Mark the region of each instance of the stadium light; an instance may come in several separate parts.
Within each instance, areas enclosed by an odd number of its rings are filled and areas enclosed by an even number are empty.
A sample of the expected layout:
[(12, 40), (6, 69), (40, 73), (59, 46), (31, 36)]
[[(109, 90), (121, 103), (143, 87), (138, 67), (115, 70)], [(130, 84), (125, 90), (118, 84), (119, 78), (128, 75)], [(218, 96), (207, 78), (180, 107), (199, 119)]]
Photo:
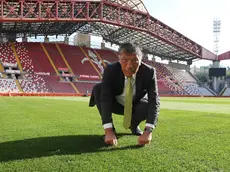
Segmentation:
[(213, 41), (214, 45), (213, 49), (214, 47), (214, 52), (217, 56), (219, 52), (219, 39), (221, 28), (221, 20), (217, 18), (216, 17), (213, 21), (213, 33), (214, 39)]

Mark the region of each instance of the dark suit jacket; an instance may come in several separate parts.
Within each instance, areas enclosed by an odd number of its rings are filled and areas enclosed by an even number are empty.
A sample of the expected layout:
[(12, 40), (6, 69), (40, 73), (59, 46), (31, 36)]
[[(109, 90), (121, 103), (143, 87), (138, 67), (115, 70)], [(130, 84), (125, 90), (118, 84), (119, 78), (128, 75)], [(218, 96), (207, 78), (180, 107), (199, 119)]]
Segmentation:
[[(143, 63), (141, 63), (141, 64), (138, 71), (136, 75), (136, 93), (133, 99), (133, 106), (141, 100), (146, 94), (147, 92), (148, 98), (148, 105), (149, 103), (147, 121), (145, 122), (156, 125), (159, 109), (160, 104), (158, 92), (157, 82), (155, 69), (154, 68)], [(114, 97), (123, 93), (124, 85), (124, 81), (125, 77), (122, 71), (121, 66), (119, 62), (114, 63), (110, 64), (105, 68), (101, 85), (101, 93), (100, 97), (101, 103), (101, 115), (106, 124), (107, 123), (113, 122), (111, 121), (112, 109), (111, 111), (113, 97)]]

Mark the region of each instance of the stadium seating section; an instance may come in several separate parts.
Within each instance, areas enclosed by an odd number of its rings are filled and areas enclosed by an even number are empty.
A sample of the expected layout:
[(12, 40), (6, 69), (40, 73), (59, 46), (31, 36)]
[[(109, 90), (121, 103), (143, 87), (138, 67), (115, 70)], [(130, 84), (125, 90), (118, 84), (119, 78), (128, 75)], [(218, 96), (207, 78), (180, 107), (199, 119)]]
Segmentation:
[[(5, 63), (12, 63), (22, 67), (23, 77), (18, 78), (19, 85), (17, 85), (17, 79), (13, 79), (3, 78), (3, 76), (0, 72), (0, 92), (5, 93), (9, 92), (16, 93), (20, 92), (31, 93), (84, 93), (88, 90), (89, 94), (95, 84), (101, 81), (103, 70), (107, 64), (117, 61), (117, 53), (109, 50), (100, 50), (62, 44), (49, 43), (0, 43), (0, 62)], [(155, 67), (157, 74), (159, 94), (162, 95), (196, 95), (200, 96), (207, 95), (213, 95), (209, 90), (204, 87), (200, 87), (197, 81), (187, 72), (170, 67), (164, 64), (146, 60), (142, 61), (151, 66)], [(68, 71), (76, 76), (76, 80), (70, 81), (65, 81), (59, 76), (58, 69), (61, 68), (66, 68)], [(229, 88), (224, 94), (230, 94)]]
[(230, 96), (230, 88), (227, 88), (224, 93), (223, 96)]
[(18, 93), (19, 91), (15, 81), (12, 79), (0, 79), (0, 92), (2, 93), (13, 92)]

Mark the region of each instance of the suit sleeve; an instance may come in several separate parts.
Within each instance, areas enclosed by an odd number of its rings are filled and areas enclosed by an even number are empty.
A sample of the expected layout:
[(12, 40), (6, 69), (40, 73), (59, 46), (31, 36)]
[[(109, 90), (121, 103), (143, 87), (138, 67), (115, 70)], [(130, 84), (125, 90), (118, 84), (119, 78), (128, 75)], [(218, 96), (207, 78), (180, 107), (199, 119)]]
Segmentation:
[(148, 88), (148, 105), (149, 103), (148, 110), (148, 114), (147, 118), (146, 123), (152, 124), (156, 127), (157, 122), (160, 109), (160, 100), (158, 92), (158, 87), (157, 83), (156, 70), (154, 69), (152, 69), (152, 78)]
[(100, 97), (101, 109), (102, 123), (104, 124), (113, 122), (112, 121), (112, 92), (111, 88), (112, 82), (111, 84), (112, 73), (110, 68), (108, 66), (104, 71), (104, 72), (101, 85), (101, 93)]

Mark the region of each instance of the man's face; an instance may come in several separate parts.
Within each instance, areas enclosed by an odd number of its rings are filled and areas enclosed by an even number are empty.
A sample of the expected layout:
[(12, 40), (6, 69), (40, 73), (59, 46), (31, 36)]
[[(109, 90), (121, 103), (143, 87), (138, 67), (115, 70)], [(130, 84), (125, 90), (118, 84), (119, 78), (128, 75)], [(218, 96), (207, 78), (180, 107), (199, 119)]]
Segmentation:
[(132, 77), (133, 74), (136, 74), (139, 68), (139, 63), (140, 65), (139, 59), (135, 53), (127, 53), (123, 50), (122, 50), (119, 56), (119, 61), (121, 65), (122, 69), (123, 72), (126, 77)]

